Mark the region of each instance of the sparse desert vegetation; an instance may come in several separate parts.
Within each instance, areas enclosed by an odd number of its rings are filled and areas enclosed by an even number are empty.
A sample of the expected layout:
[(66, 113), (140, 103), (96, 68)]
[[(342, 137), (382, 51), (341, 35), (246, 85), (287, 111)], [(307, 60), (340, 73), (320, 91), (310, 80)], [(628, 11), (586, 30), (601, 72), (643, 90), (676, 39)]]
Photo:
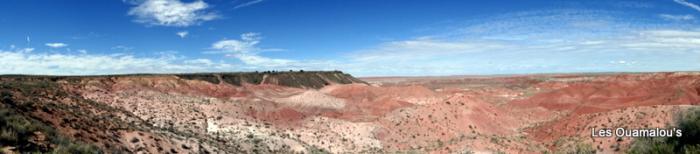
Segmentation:
[[(0, 139), (3, 150), (7, 152), (21, 152), (96, 153), (308, 153), (591, 153), (649, 153), (656, 152), (693, 153), (697, 146), (695, 132), (686, 130), (697, 130), (697, 111), (677, 116), (700, 102), (700, 74), (682, 73), (508, 76), (496, 77), (402, 78), (366, 78), (362, 81), (341, 72), (286, 72), (279, 72), (154, 75), (147, 74), (137, 75), (70, 77), (28, 76), (0, 76), (1, 121)], [(684, 137), (678, 138), (590, 138), (590, 128), (649, 128), (670, 126), (684, 127)]]
[[(0, 104), (0, 147), (3, 151), (0, 152), (4, 153), (7, 151), (20, 151), (28, 153), (72, 153), (89, 154), (102, 152), (102, 151), (93, 145), (75, 141), (60, 135), (53, 127), (20, 112), (15, 111), (12, 106), (8, 106), (7, 104)], [(0, 98), (4, 102), (12, 101), (11, 93), (4, 91), (0, 93)]]
[(683, 131), (681, 138), (677, 136), (672, 137), (652, 138), (642, 138), (635, 140), (629, 152), (635, 154), (643, 154), (650, 153), (654, 154), (669, 153), (680, 153), (689, 154), (700, 153), (700, 108), (693, 108), (688, 111), (679, 114), (674, 126)]

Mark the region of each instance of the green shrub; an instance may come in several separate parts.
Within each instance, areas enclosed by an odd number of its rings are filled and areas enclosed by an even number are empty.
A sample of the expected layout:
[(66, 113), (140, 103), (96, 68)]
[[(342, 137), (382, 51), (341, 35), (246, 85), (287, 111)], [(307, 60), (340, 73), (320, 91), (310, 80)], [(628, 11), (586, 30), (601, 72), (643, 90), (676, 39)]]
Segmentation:
[(685, 146), (684, 149), (685, 153), (688, 154), (699, 154), (700, 152), (700, 145), (688, 145), (690, 146)]
[(586, 144), (580, 143), (581, 144), (577, 144), (573, 152), (571, 153), (578, 154), (595, 154), (596, 152), (596, 151), (590, 144)]
[(688, 113), (680, 117), (678, 125), (679, 129), (681, 129), (683, 133), (681, 137), (677, 137), (669, 138), (669, 142), (673, 142), (678, 143), (675, 148), (681, 148), (686, 145), (696, 145), (700, 144), (700, 108), (695, 108)]
[(635, 140), (630, 149), (627, 153), (638, 154), (655, 154), (676, 153), (680, 153), (693, 154), (700, 153), (700, 108), (695, 108), (690, 110), (685, 114), (683, 114), (677, 119), (678, 129), (682, 130), (682, 137), (673, 136), (675, 137), (655, 138), (640, 138)]
[[(78, 144), (58, 135), (55, 129), (39, 121), (19, 113), (10, 109), (5, 108), (5, 105), (0, 104), (0, 147), (9, 146), (15, 147), (22, 153), (58, 153), (62, 154), (67, 153), (88, 153), (92, 154), (100, 152), (98, 148), (88, 144)], [(33, 136), (35, 132), (41, 132), (48, 138), (50, 143), (56, 146), (54, 149), (42, 149), (29, 142), (29, 138)]]
[(18, 140), (17, 133), (11, 129), (8, 129), (4, 128), (0, 130), (0, 143), (16, 143)]
[(70, 143), (72, 144), (64, 145), (60, 145), (51, 151), (51, 153), (56, 154), (68, 154), (66, 153), (75, 154), (93, 154), (100, 153), (100, 150), (96, 147), (88, 145), (80, 144), (76, 144)]

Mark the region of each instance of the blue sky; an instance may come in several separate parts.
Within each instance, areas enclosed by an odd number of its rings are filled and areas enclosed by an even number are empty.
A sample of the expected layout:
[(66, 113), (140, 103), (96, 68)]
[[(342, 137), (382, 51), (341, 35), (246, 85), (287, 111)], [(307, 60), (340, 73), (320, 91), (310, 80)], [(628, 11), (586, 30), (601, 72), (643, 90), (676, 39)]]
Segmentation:
[(611, 0), (533, 0), (526, 3), (516, 0), (477, 1), (357, 0), (124, 0), (103, 1), (85, 0), (60, 1), (42, 0), (10, 0), (0, 6), (0, 66), (0, 74), (36, 74), (69, 75), (141, 73), (222, 72), (266, 70), (341, 70), (357, 76), (402, 76), (480, 74), (505, 74), (593, 72), (700, 71), (700, 0), (659, 0), (637, 1)]

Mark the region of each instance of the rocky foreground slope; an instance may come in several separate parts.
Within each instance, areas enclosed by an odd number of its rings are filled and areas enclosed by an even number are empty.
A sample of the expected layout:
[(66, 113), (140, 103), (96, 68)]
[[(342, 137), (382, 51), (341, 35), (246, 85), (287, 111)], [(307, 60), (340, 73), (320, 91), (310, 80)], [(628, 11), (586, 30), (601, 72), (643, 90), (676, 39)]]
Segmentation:
[(234, 73), (68, 77), (38, 76), (0, 76), (0, 147), (3, 152), (63, 152), (72, 153), (101, 151), (107, 153), (295, 153), (426, 152), (444, 153), (485, 152), (530, 153), (575, 151), (602, 152), (623, 152), (630, 148), (636, 138), (592, 138), (589, 129), (620, 127), (633, 128), (674, 127), (676, 117), (700, 103), (700, 73), (597, 74), (484, 77), (384, 78), (366, 78), (362, 81), (341, 72), (260, 72), (256, 73)]

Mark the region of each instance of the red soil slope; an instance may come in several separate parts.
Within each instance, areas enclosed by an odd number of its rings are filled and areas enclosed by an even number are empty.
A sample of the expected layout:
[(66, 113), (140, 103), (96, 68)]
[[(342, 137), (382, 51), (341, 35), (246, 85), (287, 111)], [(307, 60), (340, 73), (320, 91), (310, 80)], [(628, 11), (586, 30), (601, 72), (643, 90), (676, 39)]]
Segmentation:
[[(149, 126), (139, 131), (119, 131), (123, 139), (138, 138), (144, 145), (138, 146), (122, 141), (107, 144), (128, 144), (121, 149), (131, 152), (141, 151), (159, 153), (157, 147), (147, 145), (161, 143), (147, 137), (166, 138), (176, 136), (186, 136), (184, 140), (164, 140), (175, 143), (188, 143), (185, 148), (172, 145), (174, 150), (182, 152), (194, 149), (209, 149), (215, 152), (277, 153), (298, 152), (308, 153), (322, 151), (335, 153), (384, 152), (452, 153), (473, 152), (540, 153), (546, 151), (568, 151), (579, 145), (589, 146), (599, 152), (624, 152), (635, 138), (594, 138), (589, 134), (591, 129), (623, 127), (629, 128), (672, 127), (674, 116), (700, 103), (700, 73), (642, 73), (638, 74), (600, 74), (479, 77), (467, 76), (412, 78), (364, 78), (369, 84), (359, 82), (348, 84), (333, 83), (317, 89), (307, 86), (291, 87), (262, 82), (234, 84), (201, 80), (206, 75), (187, 78), (171, 75), (145, 76), (91, 77), (77, 79), (59, 79), (55, 81), (62, 90), (76, 98), (90, 100), (105, 106), (123, 111), (126, 115), (114, 116), (124, 121), (137, 119)], [(70, 104), (70, 99), (47, 97), (51, 101)], [(73, 129), (64, 129), (70, 133)]]

